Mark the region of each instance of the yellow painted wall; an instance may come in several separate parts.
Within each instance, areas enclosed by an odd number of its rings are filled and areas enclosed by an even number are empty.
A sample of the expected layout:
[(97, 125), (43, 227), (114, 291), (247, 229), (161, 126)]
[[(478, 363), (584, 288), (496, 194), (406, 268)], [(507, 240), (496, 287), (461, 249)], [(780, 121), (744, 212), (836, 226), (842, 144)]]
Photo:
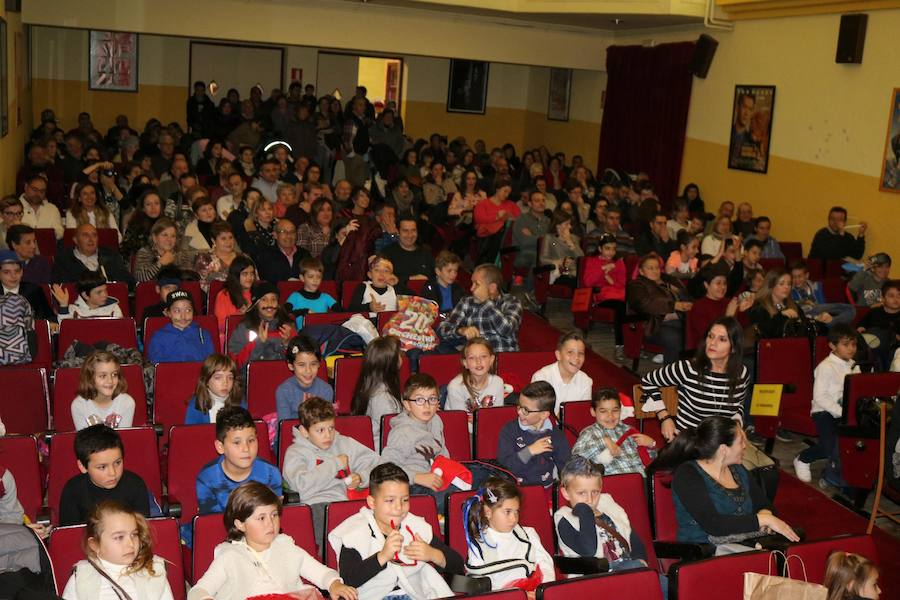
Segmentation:
[[(900, 194), (878, 191), (891, 90), (900, 86), (900, 75), (894, 57), (896, 33), (900, 28), (900, 10), (871, 11), (862, 65), (838, 65), (834, 59), (840, 15), (827, 15), (737, 22), (733, 32), (710, 32), (720, 43), (707, 79), (694, 81), (681, 183), (698, 182), (708, 207), (714, 210), (722, 200), (752, 202), (756, 213), (774, 218), (773, 233), (778, 239), (802, 242), (807, 252), (814, 232), (825, 224), (828, 208), (836, 203), (848, 208), (851, 220), (868, 220), (867, 253), (886, 251), (900, 258)], [(727, 149), (735, 84), (776, 85), (776, 93), (768, 174), (759, 174), (727, 169)], [(657, 43), (697, 38), (699, 29), (664, 34), (643, 32), (619, 43), (640, 43), (652, 37)]]
[[(6, 50), (8, 81), (9, 119), (9, 130), (6, 136), (0, 138), (0, 195), (12, 194), (15, 190), (15, 176), (23, 161), (23, 150), (32, 128), (32, 123), (30, 111), (31, 99), (30, 91), (26, 89), (18, 89), (17, 81), (21, 80), (24, 87), (24, 75), (18, 72), (15, 57), (15, 35), (24, 33), (20, 13), (8, 12), (0, 5), (0, 17), (7, 22), (7, 46)], [(19, 52), (28, 52), (23, 41)]]

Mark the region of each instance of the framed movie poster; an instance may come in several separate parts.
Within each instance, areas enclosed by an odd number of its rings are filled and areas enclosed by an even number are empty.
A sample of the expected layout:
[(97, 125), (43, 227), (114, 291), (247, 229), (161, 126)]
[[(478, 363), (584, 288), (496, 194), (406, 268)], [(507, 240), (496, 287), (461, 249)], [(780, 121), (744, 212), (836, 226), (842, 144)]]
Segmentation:
[(728, 161), (729, 168), (762, 173), (767, 173), (775, 94), (775, 86), (736, 85), (735, 89)]
[(483, 61), (457, 60), (450, 60), (450, 70), (448, 88), (447, 111), (477, 114), (485, 114), (488, 79), (489, 63)]
[(900, 88), (894, 88), (891, 95), (891, 103), (882, 164), (883, 166), (879, 188), (884, 191), (900, 193)]
[(561, 68), (550, 68), (550, 75), (549, 86), (548, 109), (547, 116), (549, 120), (565, 121), (569, 121), (569, 110), (572, 80), (572, 70)]
[(7, 25), (5, 19), (0, 19), (0, 137), (7, 136), (9, 129), (9, 105), (8, 82), (8, 66)]
[(138, 35), (134, 33), (127, 33), (90, 30), (89, 35), (89, 71), (88, 76), (89, 90), (136, 92), (138, 87)]

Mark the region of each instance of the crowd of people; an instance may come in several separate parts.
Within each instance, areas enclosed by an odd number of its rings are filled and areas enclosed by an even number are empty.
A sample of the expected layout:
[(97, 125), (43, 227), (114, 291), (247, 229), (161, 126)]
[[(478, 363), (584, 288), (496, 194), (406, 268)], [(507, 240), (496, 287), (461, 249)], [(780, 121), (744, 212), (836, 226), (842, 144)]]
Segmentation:
[[(346, 104), (296, 83), (264, 100), (257, 86), (246, 100), (232, 89), (216, 105), (198, 81), (186, 105), (186, 127), (151, 119), (139, 133), (122, 114), (103, 136), (86, 113), (66, 132), (47, 108), (27, 147), (15, 194), (0, 199), (0, 302), (17, 302), (55, 329), (63, 320), (120, 316), (127, 299), (110, 297), (108, 282), (153, 283), (160, 299), (137, 318), (164, 316), (170, 321), (146, 343), (150, 362), (202, 362), (195, 395), (186, 401), (185, 424), (215, 424), (217, 458), (196, 475), (199, 512), (223, 513), (228, 536), (188, 597), (224, 599), (302, 590), (300, 577), (338, 598), (421, 598), (451, 595), (442, 573), (488, 577), (494, 590), (514, 586), (530, 592), (556, 576), (553, 561), (533, 529), (519, 525), (520, 485), (540, 485), (550, 499), (558, 484), (567, 503), (554, 514), (561, 551), (568, 556), (606, 558), (612, 571), (647, 565), (646, 543), (629, 525), (628, 510), (602, 491), (602, 475), (672, 469), (679, 541), (714, 544), (720, 553), (746, 550), (768, 534), (793, 543), (800, 535), (774, 513), (770, 458), (746, 442), (756, 441), (747, 407), (753, 380), (744, 349), (760, 338), (827, 334), (832, 353), (817, 369), (812, 414), (820, 438), (793, 462), (799, 478), (811, 481), (810, 463), (828, 459), (825, 482), (842, 488), (835, 442), (843, 379), (862, 363), (882, 371), (894, 366), (900, 322), (900, 282), (890, 279), (891, 257), (881, 252), (866, 257), (865, 222), (852, 235), (844, 207), (834, 206), (812, 242), (808, 260), (846, 260), (846, 298), (829, 302), (804, 260), (786, 262), (769, 217), (755, 215), (749, 203), (722, 202), (713, 216), (693, 183), (673, 202), (658, 198), (647, 174), (593, 173), (581, 158), (539, 148), (519, 154), (511, 144), (489, 150), (483, 140), (409, 139), (395, 106), (374, 106), (361, 87)], [(170, 598), (163, 562), (151, 552), (145, 518), (161, 514), (143, 480), (124, 468), (123, 445), (115, 429), (132, 426), (135, 409), (116, 355), (99, 349), (86, 357), (71, 409), (80, 474), (66, 484), (60, 502), (60, 525), (86, 523), (85, 555), (62, 596), (69, 599), (142, 591), (141, 597)], [(627, 318), (640, 318), (646, 341), (663, 349), (653, 360), (663, 366), (643, 377), (644, 412), (656, 412), (662, 437), (659, 441), (626, 425), (634, 404), (582, 372), (587, 346), (580, 332), (564, 333), (556, 344), (556, 361), (542, 368), (515, 394), (496, 372), (495, 353), (519, 351), (519, 332), (535, 278), (544, 272), (555, 285), (593, 288), (591, 304), (613, 309), (615, 358), (624, 359), (623, 330)], [(328, 280), (360, 282), (346, 303), (352, 313), (396, 311), (402, 296), (420, 295), (434, 302), (441, 316), (433, 352), (460, 354), (460, 373), (445, 387), (422, 371), (400, 381), (405, 352), (398, 337), (382, 335), (368, 341), (351, 402), (353, 414), (370, 416), (377, 452), (336, 430), (335, 390), (318, 376), (323, 347), (304, 325), (307, 315), (339, 310), (340, 303), (321, 287)], [(257, 360), (285, 360), (291, 374), (276, 390), (277, 420), (300, 418), (280, 470), (258, 457), (257, 429), (246, 407), (245, 368)], [(515, 405), (518, 415), (499, 432), (496, 470), (450, 460), (439, 410), (465, 410), (470, 424), (478, 408)], [(477, 493), (466, 505), (466, 557), (439, 541), (423, 518), (409, 513), (409, 494), (432, 494), (440, 507), (459, 482), (452, 474), (465, 475)], [(312, 508), (316, 537), (338, 555), (338, 570), (328, 569), (278, 531), (283, 495), (290, 490)], [(877, 571), (862, 557), (834, 555), (828, 577), (847, 595), (877, 599)], [(590, 399), (596, 423), (581, 431), (573, 448), (552, 421), (564, 402)], [(367, 499), (367, 506), (325, 535), (325, 505), (356, 496)], [(219, 347), (193, 317), (201, 311), (183, 282), (198, 281), (218, 324)], [(659, 393), (667, 385), (678, 388), (678, 415), (669, 414)], [(58, 245), (52, 257), (40, 254), (38, 230), (50, 230)], [(512, 252), (517, 285), (503, 276), (499, 256)], [(303, 285), (282, 304), (277, 283), (292, 280)], [(0, 521), (22, 523), (22, 515), (13, 498)], [(463, 269), (472, 276), (469, 290), (456, 283)], [(383, 416), (394, 414), (389, 433), (381, 435)], [(193, 544), (190, 525), (181, 529), (183, 543)], [(244, 315), (233, 331), (225, 327), (233, 315)]]

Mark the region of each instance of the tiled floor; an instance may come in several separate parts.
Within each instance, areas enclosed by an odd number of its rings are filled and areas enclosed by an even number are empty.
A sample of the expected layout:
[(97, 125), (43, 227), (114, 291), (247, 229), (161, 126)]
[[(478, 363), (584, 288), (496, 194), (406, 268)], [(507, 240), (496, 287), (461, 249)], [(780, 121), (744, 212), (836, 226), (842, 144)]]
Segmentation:
[[(614, 352), (614, 341), (611, 325), (595, 324), (587, 336), (587, 341), (590, 347), (604, 358), (615, 363)], [(795, 440), (790, 442), (776, 441), (773, 454), (781, 462), (781, 468), (790, 473), (794, 473), (792, 462), (795, 456), (806, 447), (806, 442), (799, 436), (795, 436)], [(573, 328), (572, 314), (569, 308), (569, 301), (555, 300), (550, 299), (547, 309), (547, 318), (552, 325), (561, 331), (566, 331)], [(900, 539), (900, 526), (887, 519), (879, 519), (878, 524), (882, 529)], [(809, 485), (816, 486), (824, 467), (824, 461), (819, 461), (812, 465), (813, 480)], [(656, 367), (649, 359), (639, 361), (639, 374), (641, 375)], [(889, 510), (900, 510), (898, 506), (885, 499), (882, 504), (883, 508)], [(873, 502), (874, 494), (870, 494), (866, 501), (865, 510), (870, 510)], [(835, 495), (835, 490), (825, 490), (830, 495)]]

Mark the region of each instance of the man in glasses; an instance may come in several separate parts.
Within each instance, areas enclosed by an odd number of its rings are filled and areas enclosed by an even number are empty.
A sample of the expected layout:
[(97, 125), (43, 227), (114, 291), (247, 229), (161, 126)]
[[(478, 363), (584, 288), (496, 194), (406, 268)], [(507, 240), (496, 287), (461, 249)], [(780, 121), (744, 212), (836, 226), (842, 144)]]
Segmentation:
[(276, 246), (269, 248), (265, 248), (259, 252), (258, 261), (260, 277), (266, 281), (277, 282), (300, 278), (300, 263), (310, 255), (308, 251), (297, 245), (297, 228), (290, 220), (282, 218), (278, 220), (275, 226), (275, 236)]
[(64, 229), (60, 212), (58, 208), (47, 200), (48, 182), (42, 174), (35, 174), (26, 179), (23, 193), (19, 197), (23, 210), (21, 222), (36, 229), (43, 228), (50, 228), (54, 230), (57, 239), (62, 239)]
[(520, 393), (517, 407), (518, 418), (506, 424), (500, 431), (497, 453), (498, 460), (514, 474), (521, 485), (541, 485), (547, 490), (551, 489), (561, 470), (570, 457), (570, 447), (562, 429), (555, 428), (550, 418), (556, 403), (556, 395), (553, 387), (545, 381), (538, 381), (529, 384)]

